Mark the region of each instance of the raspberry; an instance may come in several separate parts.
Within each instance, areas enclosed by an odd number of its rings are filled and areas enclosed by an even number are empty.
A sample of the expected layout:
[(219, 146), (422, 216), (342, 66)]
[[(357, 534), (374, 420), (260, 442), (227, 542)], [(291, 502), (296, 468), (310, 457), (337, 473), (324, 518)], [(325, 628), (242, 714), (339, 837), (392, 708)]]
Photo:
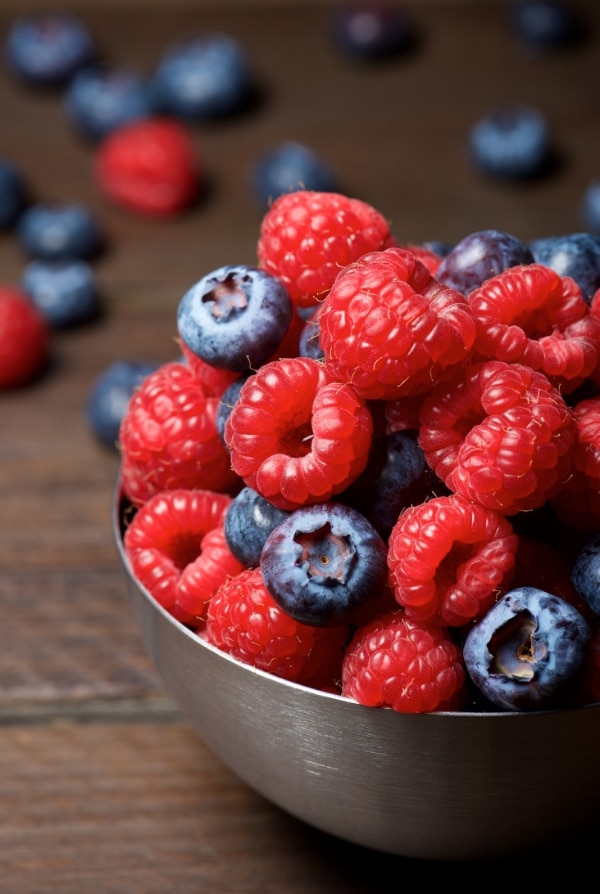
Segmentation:
[(240, 373), (216, 367), (211, 365), (199, 357), (192, 351), (187, 346), (180, 338), (178, 342), (180, 348), (185, 362), (191, 369), (207, 395), (221, 397), (230, 385), (240, 377)]
[(40, 312), (21, 290), (8, 286), (0, 286), (0, 389), (8, 389), (25, 385), (32, 381), (42, 370), (48, 360), (50, 348), (50, 333), (48, 325)]
[(572, 475), (552, 502), (559, 517), (563, 522), (578, 529), (594, 530), (600, 528), (600, 396), (581, 401), (572, 408), (577, 424), (577, 442), (574, 449)]
[(406, 509), (399, 518), (390, 535), (388, 546), (388, 567), (397, 602), (404, 608), (408, 618), (421, 622), (432, 622), (443, 626), (458, 627), (482, 616), (509, 582), (513, 571), (518, 543), (518, 538), (508, 520), (493, 510), (485, 508), (455, 495), (437, 497)]
[(545, 375), (521, 364), (491, 360), (467, 365), (446, 382), (440, 383), (424, 401), (421, 407), (419, 441), (429, 464), (450, 490), (470, 500), (508, 515), (537, 508), (557, 494), (569, 478), (577, 429), (574, 414)]
[(433, 249), (423, 246), (411, 243), (401, 244), (400, 247), (411, 252), (418, 260), (426, 266), (431, 275), (435, 276), (437, 270), (443, 258), (437, 254)]
[(366, 466), (373, 432), (371, 412), (350, 386), (331, 380), (319, 362), (310, 358), (286, 358), (266, 364), (246, 380), (225, 424), (225, 440), (230, 451), (232, 468), (246, 484), (278, 508), (290, 510), (309, 503), (323, 502), (349, 485)]
[(315, 627), (295, 621), (279, 607), (265, 588), (259, 568), (244, 570), (224, 583), (213, 597), (209, 605), (205, 634), (208, 642), (241, 661), (287, 680), (308, 685), (330, 686), (333, 680), (340, 677), (343, 652), (348, 630), (347, 626), (322, 628)]
[(217, 433), (216, 416), (219, 400), (218, 396), (207, 396), (201, 383), (190, 368), (180, 362), (165, 363), (146, 378), (132, 396), (120, 427), (120, 447), (122, 455), (122, 484), (125, 495), (136, 505), (141, 505), (154, 494), (162, 490), (205, 488), (219, 492), (237, 488), (237, 478), (231, 471), (228, 453)]
[(209, 491), (179, 489), (157, 494), (146, 502), (136, 513), (125, 532), (124, 545), (136, 578), (167, 611), (183, 624), (199, 627), (204, 624), (210, 600), (217, 589), (225, 580), (241, 571), (243, 566), (231, 553), (224, 538), (223, 523), (231, 497)]
[(539, 264), (530, 264), (510, 268), (489, 280), (469, 294), (468, 300), (477, 322), (477, 335), (473, 357), (521, 363), (546, 374), (552, 383), (564, 393), (572, 391), (593, 372), (600, 356), (600, 320), (591, 313), (578, 285), (572, 278), (560, 276), (550, 268)]
[(475, 320), (466, 298), (455, 290), (441, 286), (432, 278), (427, 269), (411, 252), (400, 248), (390, 248), (383, 251), (370, 253), (340, 273), (323, 305), (320, 317), (321, 341), (327, 366), (335, 377), (352, 383), (357, 392), (365, 398), (390, 400), (403, 396), (425, 393), (454, 366), (468, 359), (475, 340)]
[(190, 206), (197, 197), (200, 185), (200, 169), (195, 147), (188, 132), (182, 124), (166, 118), (148, 118), (126, 124), (112, 131), (98, 147), (95, 160), (95, 173), (98, 184), (109, 199), (129, 210), (146, 216), (163, 217), (178, 214)]
[(390, 612), (358, 629), (346, 650), (342, 670), (342, 694), (364, 705), (374, 707), (387, 707), (401, 713), (423, 713), (435, 711), (459, 710), (465, 704), (465, 684), (466, 676), (459, 647), (453, 643), (444, 628), (422, 625), (405, 616), (402, 612)]
[(348, 266), (368, 252), (385, 248), (395, 243), (387, 222), (377, 210), (358, 199), (353, 199), (337, 193), (302, 190), (280, 196), (263, 217), (257, 249), (258, 261), (267, 271), (280, 278), (286, 286), (293, 301), (298, 307), (310, 307), (326, 296), (341, 268)]

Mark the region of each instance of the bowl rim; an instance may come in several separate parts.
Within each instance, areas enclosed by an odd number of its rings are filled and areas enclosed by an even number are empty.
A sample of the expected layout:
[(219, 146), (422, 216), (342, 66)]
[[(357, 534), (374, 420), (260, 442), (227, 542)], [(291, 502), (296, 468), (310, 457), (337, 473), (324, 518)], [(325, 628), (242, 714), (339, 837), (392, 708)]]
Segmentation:
[(541, 715), (571, 714), (589, 711), (600, 710), (600, 701), (587, 704), (519, 711), (500, 710), (440, 711), (413, 713), (395, 712), (387, 706), (365, 706), (346, 696), (306, 686), (269, 673), (258, 667), (246, 663), (215, 646), (179, 621), (158, 602), (150, 592), (135, 576), (123, 542), (123, 527), (121, 508), (125, 502), (131, 504), (123, 489), (120, 470), (112, 493), (111, 506), (111, 523), (114, 543), (122, 566), (130, 582), (142, 596), (151, 609), (160, 615), (165, 622), (172, 626), (200, 648), (206, 650), (217, 658), (249, 672), (268, 681), (270, 685), (279, 684), (283, 687), (303, 695), (308, 692), (317, 700), (333, 700), (337, 703), (346, 703), (350, 709), (362, 712), (377, 710), (395, 713), (402, 717), (471, 718), (497, 719), (504, 721), (530, 718)]

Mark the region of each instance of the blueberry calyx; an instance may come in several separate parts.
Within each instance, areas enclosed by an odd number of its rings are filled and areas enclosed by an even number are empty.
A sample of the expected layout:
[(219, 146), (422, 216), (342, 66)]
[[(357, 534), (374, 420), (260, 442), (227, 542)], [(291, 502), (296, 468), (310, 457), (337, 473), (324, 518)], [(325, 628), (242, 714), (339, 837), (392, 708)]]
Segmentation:
[(248, 307), (248, 298), (243, 284), (249, 283), (249, 277), (245, 276), (237, 278), (233, 273), (229, 273), (223, 280), (217, 282), (211, 289), (209, 282), (207, 291), (201, 297), (202, 302), (210, 306), (210, 311), (215, 321), (227, 320)]
[(294, 539), (299, 545), (301, 549), (300, 555), (296, 562), (297, 566), (303, 568), (309, 578), (316, 579), (325, 586), (336, 586), (338, 582), (346, 583), (350, 575), (352, 566), (356, 560), (356, 551), (349, 537), (337, 535), (332, 531), (331, 525), (328, 521), (321, 527), (309, 533), (298, 532), (294, 535)]

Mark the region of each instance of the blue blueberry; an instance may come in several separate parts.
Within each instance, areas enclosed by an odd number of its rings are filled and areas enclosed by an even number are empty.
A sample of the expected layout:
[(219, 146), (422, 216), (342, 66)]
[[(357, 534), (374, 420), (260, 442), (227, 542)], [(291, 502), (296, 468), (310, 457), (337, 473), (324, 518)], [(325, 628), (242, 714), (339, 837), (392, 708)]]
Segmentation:
[(102, 244), (102, 235), (98, 221), (87, 207), (79, 203), (37, 203), (30, 206), (21, 216), (18, 222), (16, 234), (24, 250), (32, 257), (44, 260), (54, 260), (88, 259), (98, 252)]
[(353, 0), (339, 5), (332, 13), (330, 21), (330, 32), (332, 41), (342, 53), (358, 61), (371, 62), (385, 60), (395, 57), (405, 55), (416, 47), (418, 35), (414, 20), (406, 10), (386, 0), (376, 0), (372, 3), (365, 0)]
[(600, 616), (600, 536), (596, 536), (581, 548), (576, 555), (571, 568), (571, 581), (576, 591), (585, 601), (593, 613)]
[(529, 242), (529, 246), (535, 261), (551, 268), (562, 276), (569, 276), (574, 279), (581, 289), (585, 299), (589, 302), (594, 293), (600, 286), (600, 235), (584, 232), (539, 238)]
[(180, 302), (177, 313), (179, 335), (190, 350), (206, 362), (216, 367), (242, 372), (258, 368), (271, 357), (281, 342), (291, 322), (293, 307), (289, 294), (281, 281), (264, 270), (246, 265), (228, 265), (209, 273), (186, 292)]
[(226, 422), (232, 410), (238, 399), (242, 388), (246, 380), (252, 373), (248, 373), (242, 375), (231, 384), (227, 388), (222, 394), (217, 408), (216, 419), (216, 427), (218, 436), (226, 447), (224, 432)]
[(587, 227), (592, 233), (600, 235), (600, 177), (590, 183), (585, 190), (582, 201), (582, 217)]
[(441, 258), (446, 257), (450, 252), (454, 246), (453, 244), (440, 240), (428, 240), (421, 243), (422, 247), (433, 252)]
[(9, 229), (13, 226), (24, 209), (27, 201), (28, 192), (25, 180), (20, 169), (10, 162), (0, 159), (0, 229)]
[(22, 285), (24, 290), (43, 315), (51, 327), (55, 329), (71, 327), (89, 321), (98, 315), (100, 308), (99, 294), (93, 269), (86, 261), (77, 260), (55, 261), (36, 260), (27, 263), (22, 276)]
[(504, 710), (523, 711), (559, 707), (568, 702), (583, 669), (591, 636), (590, 626), (578, 610), (561, 598), (534, 587), (519, 587), (504, 595), (468, 632), (463, 647), (463, 656), (467, 670), (474, 684), (493, 705)]
[(534, 259), (530, 247), (516, 236), (502, 231), (490, 229), (471, 233), (458, 242), (441, 261), (436, 273), (436, 279), (444, 285), (456, 289), (464, 294), (468, 294), (488, 279), (503, 272), (505, 269), (519, 265), (532, 263)]
[(96, 54), (95, 46), (87, 26), (75, 15), (64, 12), (53, 12), (27, 15), (17, 18), (10, 27), (5, 41), (5, 56), (7, 65), (13, 74), (28, 84), (36, 86), (63, 86), (79, 70), (94, 59)]
[(337, 499), (361, 512), (386, 542), (401, 512), (409, 506), (423, 503), (435, 496), (448, 493), (447, 489), (426, 462), (415, 431), (403, 430), (384, 435), (374, 439), (367, 466), (361, 474)]
[(509, 7), (509, 17), (516, 37), (526, 48), (538, 51), (550, 51), (572, 46), (580, 40), (583, 34), (581, 21), (572, 4), (561, 0), (517, 0)]
[(152, 87), (157, 108), (162, 112), (191, 121), (209, 121), (233, 115), (245, 109), (254, 96), (255, 86), (251, 65), (245, 50), (237, 40), (226, 34), (207, 32), (177, 41), (169, 46), (160, 60), (152, 78)]
[(108, 366), (95, 380), (90, 390), (85, 410), (88, 424), (99, 440), (116, 449), (118, 441), (120, 426), (131, 396), (145, 378), (157, 368), (158, 364), (147, 361), (131, 360), (119, 360)]
[(228, 507), (224, 522), (224, 535), (229, 549), (238, 560), (247, 567), (254, 568), (259, 566), (263, 548), (267, 538), (277, 525), (287, 518), (289, 512), (277, 508), (251, 488), (245, 487), (236, 496)]
[(64, 97), (64, 108), (68, 119), (76, 131), (85, 138), (93, 142), (97, 142), (122, 125), (151, 116), (155, 112), (149, 81), (145, 76), (133, 69), (122, 67), (94, 67), (85, 69), (76, 74), (66, 89)]
[(315, 626), (335, 626), (351, 622), (369, 600), (379, 596), (387, 580), (386, 545), (371, 524), (355, 509), (336, 502), (328, 502), (299, 508), (291, 512), (268, 536), (262, 552), (260, 566), (265, 586), (282, 609), (298, 621)]
[(339, 175), (332, 165), (310, 147), (296, 141), (286, 141), (273, 146), (258, 159), (251, 173), (251, 185), (259, 206), (266, 211), (274, 200), (282, 194), (302, 189), (325, 192), (341, 192), (341, 183)]
[(550, 131), (545, 116), (538, 110), (530, 106), (509, 105), (490, 110), (471, 127), (468, 138), (468, 144), (472, 161), (479, 170), (486, 175), (512, 181), (521, 181), (531, 179), (545, 172), (549, 169), (553, 154)]
[(322, 306), (320, 303), (305, 321), (301, 331), (299, 339), (298, 352), (299, 356), (308, 357), (317, 360), (323, 360), (325, 355), (320, 343), (320, 323), (319, 319)]

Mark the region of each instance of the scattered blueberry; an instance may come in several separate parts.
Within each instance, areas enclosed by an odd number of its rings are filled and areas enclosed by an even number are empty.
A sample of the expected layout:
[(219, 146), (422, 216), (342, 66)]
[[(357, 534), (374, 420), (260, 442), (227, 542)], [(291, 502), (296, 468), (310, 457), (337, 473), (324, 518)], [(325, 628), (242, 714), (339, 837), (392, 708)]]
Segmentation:
[(27, 264), (22, 274), (22, 285), (24, 290), (43, 315), (51, 327), (56, 329), (70, 327), (89, 321), (99, 314), (99, 296), (95, 276), (91, 266), (84, 260), (47, 261), (35, 259)]
[(312, 149), (300, 142), (288, 141), (275, 145), (262, 155), (254, 167), (251, 178), (253, 191), (261, 208), (266, 211), (277, 197), (285, 193), (302, 189), (326, 192), (341, 192), (341, 183), (337, 170)]
[(18, 18), (13, 22), (6, 37), (5, 48), (6, 63), (13, 74), (25, 82), (35, 86), (63, 86), (80, 69), (94, 59), (96, 52), (89, 30), (79, 18), (67, 12), (57, 12), (26, 15)]
[(281, 281), (264, 270), (245, 265), (228, 265), (209, 273), (186, 292), (179, 304), (177, 315), (179, 335), (190, 350), (206, 362), (217, 367), (241, 372), (257, 368), (270, 358), (279, 345), (290, 324), (293, 308), (289, 294)]
[(65, 111), (68, 119), (76, 131), (85, 138), (93, 142), (98, 142), (121, 125), (153, 115), (154, 107), (148, 78), (135, 70), (123, 67), (94, 67), (82, 70), (75, 75), (65, 91), (64, 102)]
[(216, 424), (217, 432), (222, 442), (226, 447), (224, 432), (226, 422), (239, 396), (241, 390), (246, 380), (252, 373), (243, 374), (231, 384), (222, 394), (218, 406), (216, 416)]
[(501, 709), (523, 711), (556, 707), (566, 702), (584, 665), (591, 634), (589, 624), (573, 606), (561, 598), (533, 587), (519, 587), (504, 595), (469, 631), (464, 642), (463, 655), (467, 671), (476, 686), (492, 704)]
[(517, 0), (509, 7), (509, 18), (516, 36), (523, 46), (536, 51), (551, 51), (571, 46), (578, 42), (582, 36), (582, 24), (571, 3), (560, 0)]
[(571, 582), (578, 593), (586, 602), (593, 613), (600, 616), (600, 536), (596, 535), (593, 539), (582, 547), (576, 555), (571, 568)]
[(300, 622), (316, 626), (337, 626), (351, 621), (370, 598), (377, 599), (387, 580), (386, 546), (371, 524), (355, 509), (336, 502), (328, 502), (299, 508), (290, 513), (268, 536), (262, 552), (260, 565), (265, 586), (283, 610)]
[(510, 105), (493, 109), (486, 114), (473, 125), (469, 133), (468, 142), (471, 158), (475, 166), (484, 174), (511, 181), (521, 181), (530, 179), (544, 173), (549, 167), (552, 155), (551, 137), (548, 124), (541, 112), (530, 106)]
[(135, 360), (121, 360), (111, 364), (95, 381), (90, 391), (86, 407), (86, 416), (91, 429), (100, 440), (109, 446), (116, 448), (118, 440), (120, 426), (131, 396), (143, 379), (157, 368), (158, 364)]
[(589, 302), (595, 292), (600, 286), (600, 236), (585, 232), (567, 234), (559, 236), (545, 237), (530, 241), (529, 245), (535, 261), (551, 268), (562, 276), (568, 276), (575, 280), (581, 289), (585, 299)]
[(192, 121), (208, 121), (233, 115), (246, 108), (254, 94), (255, 86), (250, 63), (245, 51), (239, 42), (228, 35), (219, 33), (203, 33), (192, 37), (182, 39), (169, 46), (158, 63), (152, 79), (152, 88), (157, 109), (161, 112)]
[(325, 355), (320, 343), (320, 324), (319, 320), (321, 311), (323, 305), (319, 304), (305, 321), (299, 337), (298, 355), (318, 360), (324, 359)]
[(245, 487), (236, 496), (228, 507), (224, 522), (224, 535), (229, 549), (238, 560), (247, 567), (254, 568), (259, 566), (262, 551), (267, 538), (274, 528), (288, 516), (289, 512), (277, 508), (251, 488)]
[(364, 0), (355, 0), (341, 4), (333, 11), (330, 21), (330, 32), (333, 43), (346, 55), (361, 61), (373, 62), (403, 55), (414, 49), (417, 42), (417, 30), (412, 17), (405, 9), (385, 0), (375, 0), (371, 2)]
[(32, 257), (45, 260), (87, 259), (98, 251), (102, 242), (100, 227), (96, 219), (87, 207), (79, 203), (37, 203), (32, 205), (21, 215), (17, 228), (17, 235), (25, 251)]
[(585, 223), (591, 232), (600, 235), (600, 177), (591, 182), (586, 189), (583, 196), (582, 207), (582, 216)]
[(0, 159), (0, 229), (9, 229), (14, 225), (26, 205), (28, 193), (24, 177), (19, 169), (13, 164), (8, 161)]
[(436, 273), (436, 279), (444, 285), (456, 289), (464, 294), (468, 294), (488, 279), (513, 266), (532, 263), (534, 258), (530, 247), (517, 237), (508, 233), (492, 229), (471, 233), (458, 242), (441, 261)]

